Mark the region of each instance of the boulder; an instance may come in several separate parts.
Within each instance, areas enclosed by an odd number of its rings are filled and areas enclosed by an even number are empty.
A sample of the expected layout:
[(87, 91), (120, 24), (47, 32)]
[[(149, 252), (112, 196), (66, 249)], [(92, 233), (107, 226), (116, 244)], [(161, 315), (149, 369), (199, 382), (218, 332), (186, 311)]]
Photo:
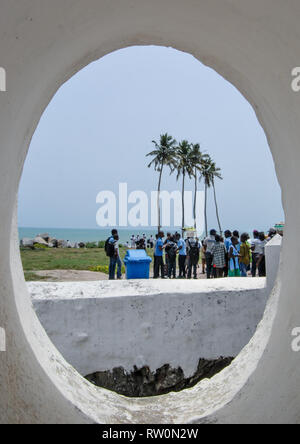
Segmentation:
[(34, 245), (35, 244), (39, 244), (43, 245), (48, 246), (48, 244), (42, 237), (38, 236), (33, 240)]
[(49, 242), (49, 246), (53, 248), (57, 248), (58, 246), (58, 240), (54, 238), (50, 238)]
[(67, 248), (68, 246), (67, 242), (64, 240), (58, 240), (57, 243), (58, 248)]
[(34, 243), (33, 239), (27, 238), (23, 238), (20, 243), (21, 243), (21, 246), (24, 247), (33, 247)]
[(42, 238), (45, 242), (49, 243), (50, 239), (50, 235), (47, 233), (42, 233), (44, 234), (39, 234), (38, 237)]

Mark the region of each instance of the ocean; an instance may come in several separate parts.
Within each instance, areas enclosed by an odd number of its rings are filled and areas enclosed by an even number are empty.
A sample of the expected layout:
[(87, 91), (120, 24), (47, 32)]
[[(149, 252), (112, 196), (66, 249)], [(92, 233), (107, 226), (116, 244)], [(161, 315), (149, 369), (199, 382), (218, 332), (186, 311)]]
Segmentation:
[[(28, 238), (33, 239), (39, 234), (48, 233), (52, 237), (59, 240), (68, 240), (71, 242), (94, 242), (103, 241), (107, 239), (111, 233), (111, 229), (87, 229), (55, 228), (19, 227), (19, 239)], [(145, 233), (148, 239), (152, 233), (154, 237), (158, 230), (154, 228), (141, 228), (137, 229), (133, 228), (118, 228), (119, 235), (121, 243), (125, 243), (130, 240), (131, 236), (139, 234), (140, 236)], [(180, 231), (180, 228), (164, 228), (165, 233), (169, 231), (173, 232)]]
[[(28, 238), (33, 239), (39, 234), (48, 233), (52, 237), (59, 240), (63, 240), (73, 242), (95, 242), (107, 240), (111, 233), (111, 229), (95, 228), (97, 229), (54, 228), (26, 227), (19, 227), (19, 239)], [(157, 228), (118, 228), (119, 235), (121, 244), (130, 241), (131, 236), (139, 234), (140, 236), (145, 233), (148, 239), (152, 233), (154, 237), (157, 233)], [(167, 232), (175, 233), (175, 231), (182, 232), (180, 227), (172, 227), (162, 228), (166, 235)], [(240, 230), (240, 233), (246, 232), (252, 235), (252, 229)], [(204, 236), (204, 233), (200, 238), (201, 240)], [(264, 230), (267, 232), (269, 227)]]

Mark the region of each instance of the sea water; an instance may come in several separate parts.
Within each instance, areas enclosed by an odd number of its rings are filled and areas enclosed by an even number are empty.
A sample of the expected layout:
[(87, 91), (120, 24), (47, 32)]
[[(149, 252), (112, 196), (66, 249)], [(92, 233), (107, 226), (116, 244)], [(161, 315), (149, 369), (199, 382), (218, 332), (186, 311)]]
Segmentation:
[[(56, 228), (27, 228), (19, 227), (19, 239), (28, 238), (32, 239), (41, 234), (48, 233), (53, 238), (73, 242), (96, 242), (105, 240), (111, 235), (111, 229), (104, 229), (100, 228), (92, 229)], [(146, 234), (148, 240), (152, 234), (153, 238), (157, 232), (157, 228), (143, 228), (135, 229), (119, 228), (118, 230), (121, 243), (129, 242), (132, 235), (141, 235)], [(180, 231), (180, 228), (164, 229), (165, 233), (170, 232)]]
[[(48, 233), (52, 238), (73, 242), (93, 242), (104, 241), (111, 235), (111, 229), (96, 228), (94, 229), (64, 228), (49, 228), (19, 227), (19, 239), (28, 238), (33, 239), (39, 234)], [(120, 243), (124, 243), (129, 242), (132, 235), (136, 236), (145, 234), (148, 240), (152, 234), (154, 238), (157, 233), (157, 228), (154, 227), (150, 228), (149, 227), (145, 228), (141, 227), (142, 228), (118, 228)], [(168, 227), (162, 229), (166, 235), (167, 232), (175, 233), (177, 231), (181, 234), (181, 227)], [(240, 230), (240, 234), (244, 232), (248, 233), (252, 238), (252, 229)], [(204, 232), (200, 237), (201, 241), (205, 237)], [(269, 227), (263, 231), (267, 232)]]

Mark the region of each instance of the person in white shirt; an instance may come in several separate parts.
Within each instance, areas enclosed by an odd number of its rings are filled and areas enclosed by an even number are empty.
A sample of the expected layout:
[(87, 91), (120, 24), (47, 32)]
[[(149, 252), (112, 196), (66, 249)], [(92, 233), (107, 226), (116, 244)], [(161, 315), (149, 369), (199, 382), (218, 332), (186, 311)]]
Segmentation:
[(134, 235), (132, 235), (131, 238), (131, 248), (135, 249), (136, 245), (136, 239)]
[(259, 274), (259, 277), (265, 277), (266, 275), (265, 256), (265, 246), (267, 243), (267, 241), (263, 232), (259, 233), (259, 238), (260, 242), (258, 246), (258, 253), (259, 253), (257, 261), (257, 266)]
[(252, 260), (252, 266), (251, 271), (252, 277), (256, 277), (257, 269), (257, 262), (260, 252), (259, 247), (261, 242), (259, 238), (259, 232), (256, 230), (254, 230), (253, 233), (253, 238), (251, 242)]
[(154, 246), (154, 239), (152, 234), (150, 237), (150, 248), (152, 248), (153, 250)]

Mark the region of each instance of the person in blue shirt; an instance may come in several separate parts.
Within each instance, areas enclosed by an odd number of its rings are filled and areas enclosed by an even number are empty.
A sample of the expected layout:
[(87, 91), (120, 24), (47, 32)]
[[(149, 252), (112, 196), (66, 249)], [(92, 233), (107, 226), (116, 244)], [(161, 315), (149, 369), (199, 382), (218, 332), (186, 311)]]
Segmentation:
[(159, 234), (158, 232), (158, 238), (156, 242), (154, 256), (154, 279), (157, 279), (159, 276), (159, 271), (161, 268), (161, 278), (164, 278), (165, 276), (164, 264), (163, 257), (163, 251), (165, 247), (163, 240), (164, 236), (164, 232), (160, 232)]
[(225, 239), (224, 243), (226, 252), (225, 261), (226, 259), (226, 264), (224, 270), (224, 277), (228, 277), (228, 273), (229, 269), (228, 264), (229, 266), (229, 250), (231, 246), (231, 240), (232, 234), (230, 230), (226, 230), (224, 234), (225, 235)]
[(165, 256), (166, 270), (167, 276), (169, 273), (169, 261), (168, 250), (167, 246), (171, 241), (171, 240), (172, 235), (168, 231), (166, 239), (164, 242), (165, 252)]
[(224, 244), (227, 251), (228, 253), (231, 244), (231, 240), (232, 234), (230, 230), (226, 230), (224, 234), (225, 235), (225, 239)]
[(237, 237), (233, 236), (231, 239), (231, 245), (229, 251), (229, 271), (228, 273), (229, 277), (240, 277), (239, 255), (240, 248), (239, 247), (239, 240)]
[(177, 245), (179, 252), (179, 274), (178, 278), (181, 279), (185, 279), (186, 277), (186, 259), (187, 255), (186, 248), (186, 243), (182, 236), (179, 235), (181, 234), (177, 234), (176, 238), (177, 240)]
[(238, 251), (240, 251), (241, 242), (240, 241), (240, 236), (239, 231), (235, 230), (234, 232), (233, 230), (233, 237), (236, 237), (238, 240), (238, 244), (234, 247), (237, 248)]

